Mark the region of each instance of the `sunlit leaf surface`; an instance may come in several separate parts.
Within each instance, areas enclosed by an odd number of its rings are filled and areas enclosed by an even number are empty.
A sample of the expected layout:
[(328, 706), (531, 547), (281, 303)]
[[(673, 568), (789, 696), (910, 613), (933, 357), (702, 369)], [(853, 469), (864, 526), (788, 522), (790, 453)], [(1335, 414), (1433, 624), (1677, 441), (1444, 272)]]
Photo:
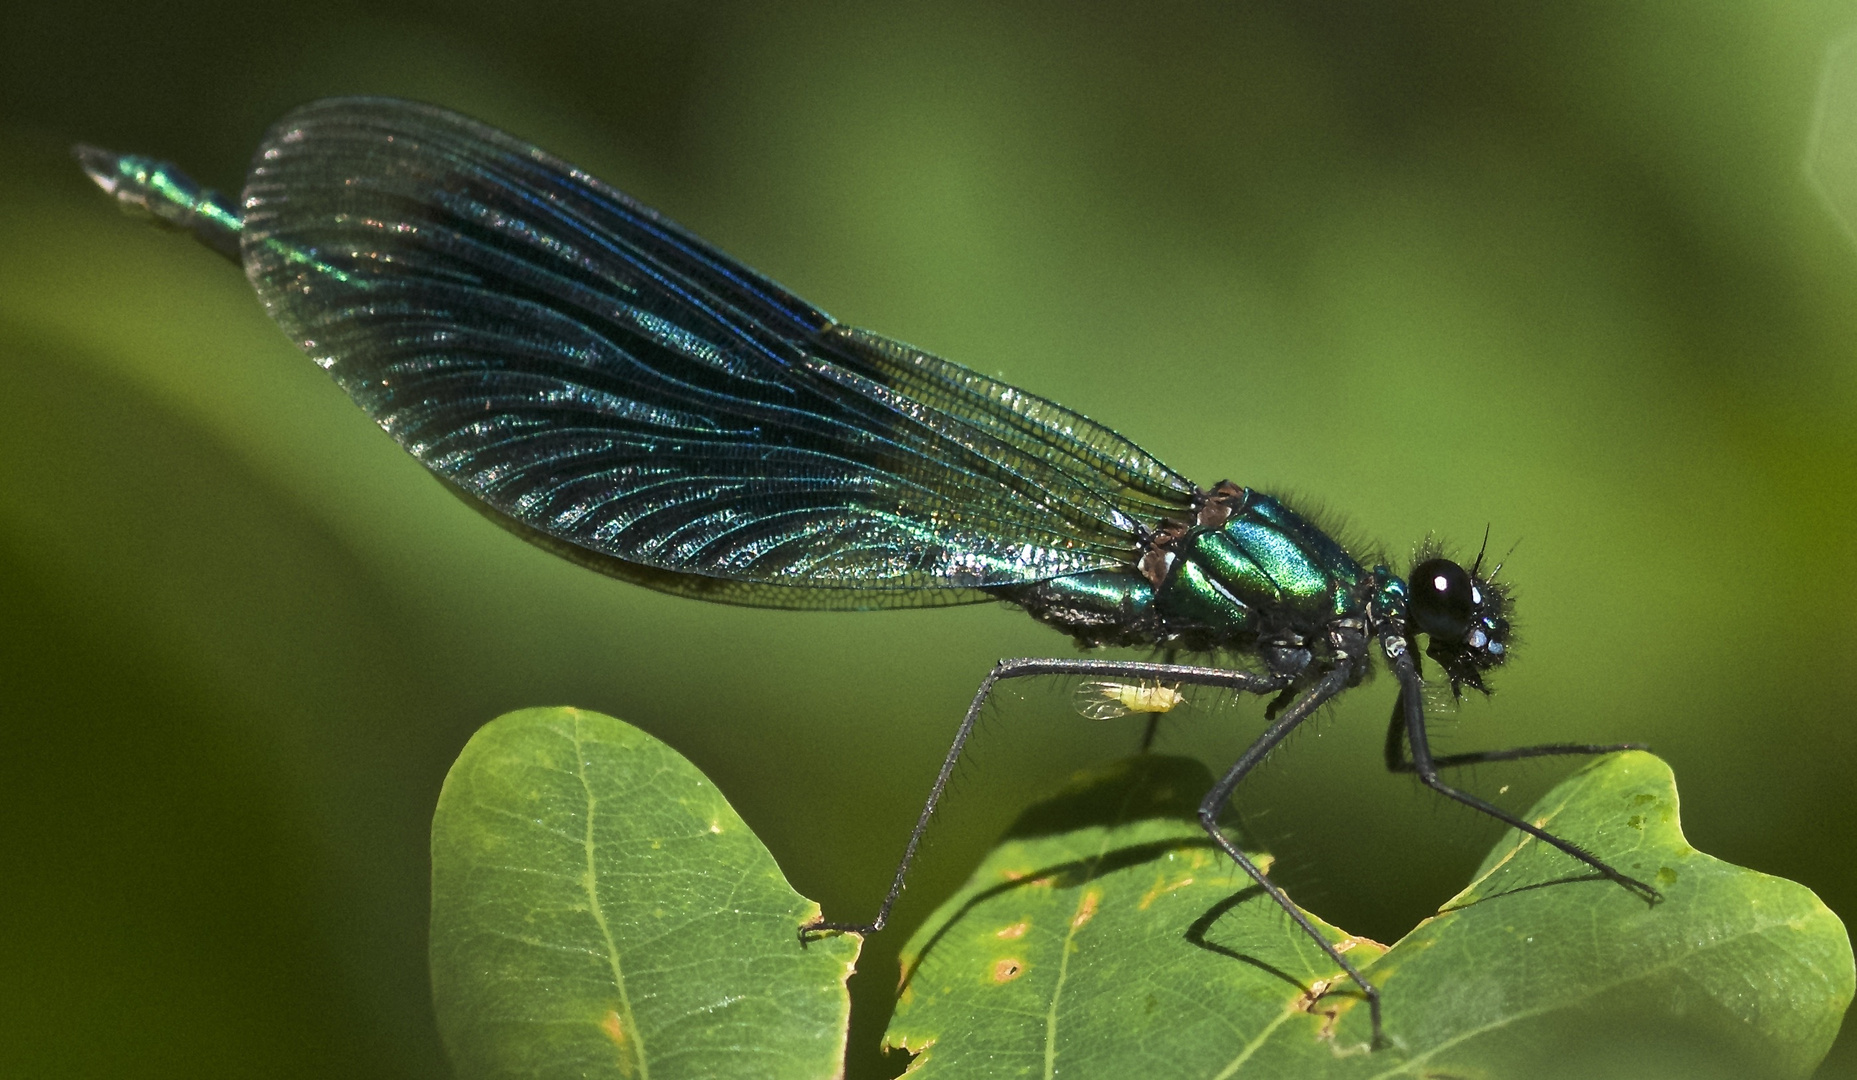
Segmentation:
[(844, 983), (859, 948), (856, 937), (833, 937), (802, 948), (796, 931), (819, 910), (789, 887), (772, 858), (711, 783), (676, 752), (620, 720), (574, 709), (532, 709), (506, 715), (485, 727), (469, 743), (447, 778), (433, 825), (432, 969), (440, 1027), (460, 1077), (608, 1077), (644, 1080), (730, 1076), (778, 1078), (830, 1077), (841, 1069), (849, 1004)]
[(1653, 908), (1533, 840), (1503, 839), (1468, 888), (1389, 950), (1334, 932), (1383, 992), (1389, 1048), (1369, 1052), (1365, 1004), (1286, 916), (1217, 857), (1190, 819), (1190, 808), (1211, 781), (1200, 765), (1178, 759), (1137, 759), (1090, 777), (1024, 816), (969, 882), (920, 932), (905, 952), (907, 982), (887, 1039), (919, 1053), (914, 1076), (1175, 1077), (1799, 1077), (1808, 1075), (1829, 1046), (1853, 991), (1852, 954), (1841, 922), (1804, 887), (1715, 860), (1689, 846), (1680, 832), (1670, 769), (1650, 754), (1630, 753), (1599, 760), (1549, 792), (1529, 816), (1661, 887), (1666, 900)]

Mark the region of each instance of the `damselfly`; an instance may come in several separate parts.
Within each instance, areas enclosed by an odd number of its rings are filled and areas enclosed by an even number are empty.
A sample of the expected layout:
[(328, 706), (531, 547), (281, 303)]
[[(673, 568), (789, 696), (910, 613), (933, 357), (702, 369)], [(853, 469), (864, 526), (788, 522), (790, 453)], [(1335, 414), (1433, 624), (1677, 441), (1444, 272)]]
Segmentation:
[[(1421, 654), (1459, 694), (1508, 659), (1509, 596), (1479, 555), (1468, 569), (1427, 547), (1406, 575), (1357, 557), (1277, 497), (1227, 481), (1198, 487), (1110, 429), (1041, 397), (873, 333), (842, 324), (605, 183), (508, 135), (439, 108), (390, 100), (353, 99), (316, 102), (286, 117), (265, 136), (238, 200), (225, 199), (157, 160), (78, 147), (83, 168), (122, 203), (181, 228), (241, 266), (273, 318), (393, 437), (457, 494), (524, 538), (595, 570), (651, 588), (712, 601), (765, 607), (871, 609), (1004, 600), (1085, 646), (1154, 646), (1169, 660), (1002, 659), (973, 695), (876, 916), (868, 922), (818, 921), (801, 932), (878, 931), (887, 922), (919, 843), (989, 695), (1002, 680), (1058, 674), (1090, 679), (1102, 710), (1166, 712), (1189, 684), (1270, 696), (1266, 730), (1206, 794), (1198, 816), (1210, 838), (1295, 921), (1365, 995), (1381, 1042), (1380, 994), (1217, 824), (1236, 785), (1296, 727), (1366, 675), (1377, 651), (1399, 684), (1385, 749), (1388, 766), (1544, 842), (1654, 903), (1658, 891), (1576, 846), (1440, 779), (1447, 766), (1628, 748), (1563, 744), (1439, 757), (1428, 745)], [(1249, 659), (1244, 668), (1212, 665), (1219, 655)], [(1199, 666), (1170, 662), (1179, 653), (1207, 658)]]

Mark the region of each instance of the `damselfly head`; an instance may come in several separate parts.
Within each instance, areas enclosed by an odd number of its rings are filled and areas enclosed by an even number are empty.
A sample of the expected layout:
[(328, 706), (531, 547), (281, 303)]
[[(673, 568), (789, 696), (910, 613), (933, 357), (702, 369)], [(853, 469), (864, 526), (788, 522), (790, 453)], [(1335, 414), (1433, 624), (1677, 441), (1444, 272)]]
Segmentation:
[(1470, 570), (1426, 548), (1407, 578), (1407, 637), (1416, 645), (1417, 634), (1426, 634), (1428, 641), (1424, 654), (1439, 664), (1450, 680), (1454, 696), (1464, 685), (1487, 692), (1481, 674), (1507, 660), (1511, 626), (1509, 618), (1510, 603), (1506, 586), (1481, 575), (1481, 554)]

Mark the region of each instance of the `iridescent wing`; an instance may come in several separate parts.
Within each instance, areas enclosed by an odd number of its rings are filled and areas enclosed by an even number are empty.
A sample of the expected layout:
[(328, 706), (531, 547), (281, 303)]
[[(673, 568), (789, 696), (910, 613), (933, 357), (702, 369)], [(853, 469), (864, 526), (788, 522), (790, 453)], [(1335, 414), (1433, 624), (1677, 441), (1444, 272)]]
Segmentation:
[(667, 591), (764, 606), (914, 606), (986, 598), (972, 591), (1130, 563), (1136, 525), (1183, 512), (1194, 486), (1116, 433), (1052, 402), (896, 342), (843, 325), (616, 190), (513, 137), (433, 106), (353, 98), (315, 103), (288, 116), (266, 135), (242, 195), (244, 268), (271, 314), (398, 442), (460, 493), (525, 537), (593, 567)]

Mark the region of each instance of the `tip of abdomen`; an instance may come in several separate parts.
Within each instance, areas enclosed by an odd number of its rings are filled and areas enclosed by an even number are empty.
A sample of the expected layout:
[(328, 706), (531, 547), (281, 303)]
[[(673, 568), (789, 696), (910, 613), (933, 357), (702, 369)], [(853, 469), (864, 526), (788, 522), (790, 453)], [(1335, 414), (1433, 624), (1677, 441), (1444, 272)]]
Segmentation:
[(197, 240), (236, 263), (240, 262), (239, 245), (240, 217), (236, 209), (218, 192), (201, 186), (172, 164), (141, 155), (121, 154), (83, 143), (72, 147), (72, 154), (89, 177), (127, 211), (152, 216), (157, 222), (191, 233)]

